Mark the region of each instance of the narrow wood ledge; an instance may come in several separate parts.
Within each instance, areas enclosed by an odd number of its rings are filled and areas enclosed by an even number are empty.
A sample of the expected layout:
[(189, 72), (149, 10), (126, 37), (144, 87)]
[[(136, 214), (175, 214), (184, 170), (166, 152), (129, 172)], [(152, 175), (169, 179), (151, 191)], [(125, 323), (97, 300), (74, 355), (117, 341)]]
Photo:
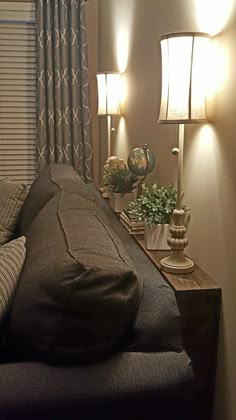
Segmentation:
[(210, 277), (195, 263), (195, 269), (192, 273), (186, 274), (174, 274), (168, 273), (162, 270), (160, 263), (161, 259), (170, 254), (168, 251), (158, 251), (154, 250), (150, 251), (145, 248), (144, 239), (144, 235), (133, 235), (134, 238), (139, 245), (155, 265), (169, 284), (173, 287), (176, 292), (180, 291), (197, 290), (201, 290), (218, 289), (220, 292), (220, 287), (215, 280)]
[(184, 347), (191, 359), (198, 395), (198, 405), (196, 418), (203, 420), (212, 420), (212, 411), (216, 368), (218, 336), (221, 299), (221, 289), (217, 283), (211, 278), (196, 264), (193, 273), (185, 274), (171, 274), (163, 271), (160, 266), (160, 262), (163, 257), (169, 255), (169, 251), (149, 251), (145, 248), (143, 235), (133, 235), (135, 240), (161, 273), (166, 281), (171, 286), (175, 293), (176, 299), (181, 317), (181, 321)]

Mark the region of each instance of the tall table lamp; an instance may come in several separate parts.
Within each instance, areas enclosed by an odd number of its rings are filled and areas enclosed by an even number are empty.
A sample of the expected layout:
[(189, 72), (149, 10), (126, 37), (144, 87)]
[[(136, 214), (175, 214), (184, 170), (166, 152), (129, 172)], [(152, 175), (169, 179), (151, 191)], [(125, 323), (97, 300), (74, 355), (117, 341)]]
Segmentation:
[(184, 125), (187, 124), (206, 122), (205, 102), (206, 74), (206, 62), (209, 38), (208, 34), (196, 32), (184, 32), (162, 35), (160, 41), (161, 45), (162, 63), (162, 87), (159, 123), (172, 124), (178, 124), (178, 148), (173, 149), (172, 153), (178, 153), (177, 198), (177, 204), (172, 216), (173, 221), (170, 228), (171, 235), (168, 239), (168, 243), (171, 248), (171, 254), (161, 260), (161, 266), (164, 271), (172, 273), (191, 273), (194, 269), (194, 262), (184, 255), (184, 249), (188, 244), (188, 240), (185, 235), (186, 229), (183, 222), (184, 214), (182, 207), (183, 150), (184, 144)]
[(111, 153), (111, 131), (113, 130), (112, 125), (112, 119), (111, 121), (112, 116), (121, 114), (120, 109), (120, 78), (121, 74), (117, 72), (105, 72), (97, 74), (98, 99), (98, 116), (107, 116), (107, 156), (109, 157)]

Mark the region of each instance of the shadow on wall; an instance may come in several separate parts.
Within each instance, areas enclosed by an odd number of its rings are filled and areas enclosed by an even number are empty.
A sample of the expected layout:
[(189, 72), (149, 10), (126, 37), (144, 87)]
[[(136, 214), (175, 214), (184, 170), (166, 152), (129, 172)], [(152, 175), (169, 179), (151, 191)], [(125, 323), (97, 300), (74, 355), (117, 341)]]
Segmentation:
[(226, 346), (227, 339), (226, 341), (225, 326), (224, 328), (225, 322), (223, 310), (223, 304), (221, 310), (220, 327), (219, 331), (220, 343), (218, 351), (217, 366), (216, 379), (216, 383), (221, 385), (220, 387), (218, 386), (215, 387), (215, 413), (219, 412), (224, 413), (224, 419), (230, 419), (229, 410), (230, 405), (228, 401), (229, 397), (229, 393), (227, 387), (227, 378), (229, 377), (228, 368), (226, 360), (227, 351)]

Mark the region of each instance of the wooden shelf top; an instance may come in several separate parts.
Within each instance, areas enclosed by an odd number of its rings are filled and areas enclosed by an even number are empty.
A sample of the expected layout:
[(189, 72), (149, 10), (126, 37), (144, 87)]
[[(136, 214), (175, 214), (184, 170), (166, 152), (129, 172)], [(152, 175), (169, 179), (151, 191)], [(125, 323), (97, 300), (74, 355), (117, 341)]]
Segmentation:
[(161, 259), (168, 255), (169, 255), (169, 251), (155, 251), (157, 250), (150, 251), (145, 248), (144, 241), (144, 235), (133, 235), (133, 237), (139, 245), (156, 266), (166, 280), (176, 292), (181, 291), (206, 290), (214, 289), (220, 291), (220, 286), (210, 277), (195, 263), (195, 269), (192, 273), (186, 274), (174, 274), (168, 273), (162, 270), (160, 264)]

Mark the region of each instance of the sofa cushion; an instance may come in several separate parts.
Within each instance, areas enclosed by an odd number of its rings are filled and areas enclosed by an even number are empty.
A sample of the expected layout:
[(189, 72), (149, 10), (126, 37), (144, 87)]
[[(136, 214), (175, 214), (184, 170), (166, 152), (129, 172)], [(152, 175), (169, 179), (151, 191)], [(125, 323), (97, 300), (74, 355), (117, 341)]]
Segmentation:
[[(7, 363), (0, 365), (1, 388), (0, 408), (1, 420), (124, 420), (191, 420), (196, 419), (189, 407), (190, 398), (193, 394), (192, 371), (189, 359), (185, 352), (130, 353), (122, 352), (92, 366), (50, 366), (45, 363), (35, 362)], [(203, 416), (198, 416), (197, 420), (203, 420)]]
[(0, 245), (2, 245), (10, 240), (14, 237), (16, 229), (19, 219), (20, 212), (24, 201), (28, 193), (28, 189), (26, 185), (12, 182), (10, 179), (6, 178), (0, 182)]
[(4, 320), (12, 301), (20, 276), (25, 259), (26, 250), (25, 247), (25, 237), (22, 237), (11, 241), (4, 245), (0, 249), (0, 324)]
[(19, 231), (20, 235), (24, 235), (27, 231), (32, 222), (36, 216), (43, 207), (55, 194), (61, 190), (63, 186), (63, 182), (71, 180), (76, 180), (77, 184), (81, 184), (84, 185), (84, 181), (77, 175), (74, 169), (71, 165), (59, 164), (49, 164), (45, 168), (31, 186), (29, 193), (22, 208), (20, 224)]
[(36, 357), (42, 357), (50, 361), (61, 361), (65, 362), (89, 360), (96, 360), (111, 351), (120, 341), (135, 315), (139, 304), (142, 288), (142, 283), (136, 274), (133, 266), (119, 238), (97, 217), (93, 191), (88, 195), (62, 190), (54, 196), (40, 212), (33, 222), (27, 233), (27, 257), (20, 283), (14, 301), (10, 318), (10, 335), (13, 348), (24, 353), (28, 350)]
[(129, 334), (127, 336), (127, 340), (124, 347), (126, 351), (147, 352), (180, 351), (183, 347), (181, 332), (181, 320), (176, 300), (175, 294), (162, 275), (146, 254), (136, 242), (114, 213), (92, 183), (87, 185), (94, 193), (96, 197), (96, 205), (97, 213), (101, 220), (115, 232), (120, 238), (135, 266), (136, 270), (142, 278), (144, 286), (138, 312)]

